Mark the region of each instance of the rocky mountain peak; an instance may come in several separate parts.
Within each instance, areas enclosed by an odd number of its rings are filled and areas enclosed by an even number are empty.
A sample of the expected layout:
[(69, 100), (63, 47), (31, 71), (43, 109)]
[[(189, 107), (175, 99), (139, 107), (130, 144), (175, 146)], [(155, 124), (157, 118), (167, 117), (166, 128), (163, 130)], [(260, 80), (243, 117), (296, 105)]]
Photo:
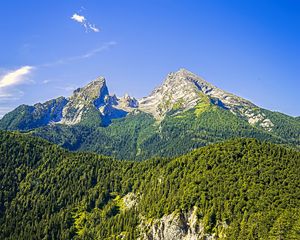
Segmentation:
[(184, 79), (185, 78), (199, 78), (199, 76), (188, 70), (184, 68), (180, 68), (179, 70), (175, 72), (171, 72), (170, 75), (174, 75), (180, 77)]
[(84, 119), (88, 119), (90, 115), (98, 115), (102, 119), (102, 123), (105, 125), (109, 124), (111, 119), (123, 117), (134, 110), (138, 107), (138, 102), (135, 98), (131, 97), (127, 94), (123, 97), (119, 98), (114, 94), (110, 95), (107, 87), (106, 82), (104, 77), (99, 77), (94, 80), (85, 86), (74, 91), (73, 95), (69, 99), (68, 103), (63, 110), (62, 114), (62, 118), (60, 122), (64, 124), (71, 125), (76, 124), (80, 122)]
[(118, 103), (119, 107), (125, 110), (130, 112), (131, 111), (136, 108), (138, 108), (139, 104), (137, 100), (138, 99), (134, 99), (136, 98), (130, 96), (126, 93), (124, 96), (118, 99)]
[(182, 68), (175, 72), (169, 73), (162, 85), (158, 87), (148, 96), (139, 100), (139, 109), (145, 112), (152, 114), (158, 120), (162, 119), (168, 112), (176, 110), (175, 112), (188, 110), (195, 107), (199, 104), (204, 102), (207, 104), (216, 105), (222, 108), (230, 111), (234, 114), (246, 119), (251, 125), (258, 125), (270, 131), (274, 125), (261, 111), (257, 111), (258, 107), (252, 103), (242, 98), (216, 87), (199, 76), (183, 68)]
[(144, 111), (149, 113), (153, 115), (158, 119), (162, 118), (166, 113), (175, 108), (189, 109), (195, 106), (201, 97), (199, 94), (202, 88), (208, 89), (213, 87), (213, 86), (195, 74), (187, 70), (182, 68), (176, 72), (172, 72), (168, 74), (165, 80), (161, 86), (157, 88), (147, 97), (141, 99), (139, 103), (139, 107)]
[(88, 114), (91, 109), (97, 109), (108, 101), (109, 97), (109, 92), (107, 87), (105, 77), (99, 77), (89, 83), (85, 86), (81, 88), (76, 89), (73, 94), (68, 100), (69, 100), (67, 104), (64, 108), (62, 112), (62, 118), (60, 122), (61, 123), (70, 125), (75, 124), (80, 122), (84, 116)]
[(150, 95), (139, 100), (126, 94), (119, 98), (115, 95), (110, 95), (104, 77), (99, 77), (89, 83), (85, 86), (74, 91), (72, 96), (67, 99), (60, 99), (48, 103), (38, 104), (33, 107), (38, 113), (43, 112), (43, 119), (42, 123), (48, 124), (53, 122), (70, 125), (76, 124), (92, 117), (104, 120), (107, 125), (111, 119), (123, 117), (132, 112), (137, 112), (141, 111), (153, 115), (156, 119), (160, 121), (168, 114), (178, 114), (184, 111), (195, 108), (208, 110), (212, 107), (218, 106), (246, 120), (252, 125), (260, 126), (269, 131), (271, 131), (274, 125), (256, 105), (242, 98), (216, 87), (199, 76), (186, 69), (182, 68), (177, 71), (169, 73), (166, 77), (162, 85), (154, 89)]
[(105, 98), (105, 96), (109, 94), (108, 89), (106, 83), (106, 81), (104, 77), (99, 77), (89, 83), (85, 86), (81, 88), (76, 89), (73, 93), (73, 97), (72, 95), (71, 98), (79, 98), (83, 100), (97, 100), (101, 102), (103, 102)]
[(180, 68), (178, 71), (169, 73), (164, 83), (165, 84), (170, 84), (173, 82), (187, 82), (187, 83), (192, 85), (200, 90), (203, 88), (206, 89), (217, 88), (205, 80), (201, 77), (190, 71), (184, 68)]

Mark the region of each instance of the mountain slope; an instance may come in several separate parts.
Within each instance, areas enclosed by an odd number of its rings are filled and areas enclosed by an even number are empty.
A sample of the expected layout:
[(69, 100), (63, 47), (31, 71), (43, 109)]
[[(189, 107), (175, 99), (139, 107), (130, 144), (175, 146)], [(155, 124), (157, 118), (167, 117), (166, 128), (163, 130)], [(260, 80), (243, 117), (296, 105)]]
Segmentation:
[(0, 132), (0, 152), (1, 174), (0, 179), (2, 188), (1, 192), (0, 239), (138, 239), (196, 239), (201, 238), (220, 239), (295, 239), (299, 236), (300, 198), (299, 185), (300, 153), (268, 143), (262, 143), (252, 139), (237, 139), (199, 149), (181, 157), (173, 159), (154, 159), (141, 162), (119, 161), (87, 153), (70, 153), (43, 140), (26, 135)]
[[(178, 156), (196, 148), (235, 137), (251, 137), (283, 144), (290, 144), (299, 145), (299, 131), (297, 132), (299, 125), (283, 124), (282, 128), (278, 128), (278, 134), (274, 134), (255, 126), (251, 126), (245, 119), (241, 119), (237, 116), (226, 110), (212, 104), (204, 105), (205, 110), (203, 112), (203, 105), (198, 103), (197, 107), (183, 112), (178, 112), (174, 115), (170, 114), (165, 116), (159, 123), (148, 114), (142, 113), (128, 114), (127, 117), (113, 120), (111, 124), (105, 128), (101, 127), (92, 128), (81, 125), (73, 126), (65, 126), (59, 125), (40, 128), (33, 131), (32, 134), (41, 137), (58, 144), (68, 149), (73, 150), (89, 151), (101, 154), (113, 156), (119, 159), (134, 159), (139, 160), (146, 159), (153, 156)], [(292, 117), (286, 117), (287, 120)], [(292, 124), (295, 121), (290, 120)]]
[(200, 77), (184, 69), (169, 74), (161, 86), (157, 88), (147, 97), (137, 100), (127, 95), (119, 98), (114, 95), (110, 95), (104, 78), (100, 77), (82, 88), (75, 90), (72, 96), (66, 99), (52, 100), (43, 104), (37, 104), (33, 106), (22, 106), (7, 114), (0, 121), (0, 129), (13, 130), (29, 130), (34, 135), (39, 136), (62, 146), (70, 150), (78, 150), (91, 151), (102, 154), (113, 156), (119, 159), (135, 159), (139, 160), (148, 158), (152, 156), (177, 156), (198, 147), (235, 137), (252, 137), (262, 140), (266, 140), (299, 148), (300, 144), (300, 123), (296, 118), (279, 113), (269, 111), (258, 107), (254, 104), (242, 98), (226, 92), (214, 86)]
[(187, 110), (197, 106), (200, 101), (207, 100), (214, 104), (235, 114), (247, 119), (250, 124), (257, 124), (267, 130), (271, 130), (273, 123), (267, 118), (265, 116), (256, 105), (242, 98), (226, 92), (212, 85), (200, 77), (185, 69), (180, 69), (179, 71), (169, 74), (162, 85), (154, 90), (150, 95), (140, 100), (139, 108), (144, 111), (151, 113), (157, 118), (163, 117), (167, 113), (175, 108), (178, 110)]
[(0, 129), (13, 130), (27, 130), (37, 128), (54, 122), (58, 122), (61, 118), (63, 109), (67, 103), (67, 99), (60, 97), (61, 98), (54, 99), (46, 102), (42, 104), (40, 103), (33, 105), (35, 106), (22, 105), (18, 107), (14, 110), (6, 114), (0, 121)]
[(103, 77), (99, 77), (85, 86), (85, 87), (76, 89), (73, 93), (73, 95), (66, 99), (67, 98), (62, 97), (42, 103), (35, 104), (34, 106), (22, 105), (4, 116), (0, 121), (0, 129), (11, 130), (29, 130), (44, 126), (57, 124), (68, 125), (75, 125), (79, 123), (86, 125), (99, 126), (105, 126), (110, 123), (111, 119), (125, 117), (130, 112), (134, 110), (137, 106), (137, 100), (128, 96), (118, 98), (114, 95), (109, 95), (109, 94), (105, 79)]

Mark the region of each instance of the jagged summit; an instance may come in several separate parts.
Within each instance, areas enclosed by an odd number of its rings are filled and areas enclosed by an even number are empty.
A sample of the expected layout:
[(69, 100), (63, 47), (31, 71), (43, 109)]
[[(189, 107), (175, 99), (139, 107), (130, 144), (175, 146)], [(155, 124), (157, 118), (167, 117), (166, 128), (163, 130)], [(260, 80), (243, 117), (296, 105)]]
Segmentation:
[(192, 72), (184, 68), (180, 68), (178, 71), (169, 73), (165, 81), (167, 83), (173, 79), (175, 79), (179, 81), (186, 81), (193, 82), (194, 84), (198, 83), (198, 85), (201, 85), (206, 87), (207, 88), (216, 88), (215, 86), (208, 82), (203, 78)]
[(106, 81), (104, 77), (99, 77), (89, 83), (85, 86), (81, 88), (76, 89), (73, 93), (73, 95), (69, 98), (74, 98), (81, 97), (85, 99), (83, 100), (89, 100), (87, 99), (94, 100), (100, 97), (103, 101), (106, 94), (107, 95), (109, 94), (108, 89), (106, 83)]
[(104, 77), (99, 77), (94, 80), (85, 86), (81, 88), (76, 89), (71, 97), (69, 97), (68, 102), (64, 108), (62, 112), (62, 117), (59, 123), (70, 125), (77, 124), (89, 113), (91, 109), (98, 108), (103, 105), (104, 105), (109, 93), (108, 89), (106, 85), (106, 81)]
[(167, 75), (174, 75), (178, 77), (181, 77), (182, 80), (190, 78), (200, 80), (198, 81), (202, 81), (210, 85), (212, 85), (203, 79), (203, 78), (187, 69), (183, 68), (181, 68), (177, 71), (175, 72), (171, 72)]
[(138, 108), (139, 104), (137, 99), (128, 95), (129, 94), (126, 94), (122, 97), (118, 98), (118, 100), (116, 106), (118, 108), (125, 110), (129, 112), (133, 111), (133, 110)]
[(136, 99), (126, 95), (124, 97), (118, 98), (115, 94), (111, 95), (110, 94), (104, 77), (99, 77), (94, 80), (85, 86), (74, 91), (73, 95), (68, 99), (69, 101), (66, 106), (63, 110), (62, 118), (60, 123), (70, 125), (76, 124), (82, 122), (83, 119), (88, 119), (92, 115), (98, 115), (104, 125), (110, 124), (111, 119), (123, 117), (138, 107), (138, 103)]
[(191, 81), (193, 74), (185, 69), (181, 69), (178, 71), (169, 73), (161, 86), (157, 87), (149, 96), (142, 98), (139, 102), (139, 106), (141, 110), (149, 113), (153, 115), (157, 118), (161, 118), (169, 111), (173, 108), (175, 104), (180, 103), (181, 107), (185, 109), (189, 109), (196, 105), (199, 97), (197, 91), (198, 90), (195, 84)]
[(230, 111), (234, 114), (246, 119), (251, 125), (259, 125), (267, 130), (271, 130), (274, 124), (261, 112), (257, 106), (247, 100), (227, 92), (213, 85), (197, 75), (181, 67), (177, 72), (172, 72), (168, 74), (162, 85), (153, 90), (149, 96), (140, 99), (139, 104), (139, 110), (152, 114), (158, 120), (163, 118), (169, 112), (175, 110), (184, 111), (195, 107), (202, 102), (209, 102), (213, 105), (217, 105), (222, 108)]
[[(135, 111), (141, 111), (153, 115), (154, 118), (160, 121), (169, 113), (176, 114), (195, 108), (204, 103), (206, 107), (215, 105), (229, 111), (238, 116), (245, 119), (252, 125), (258, 125), (270, 131), (274, 125), (256, 105), (242, 98), (227, 92), (213, 85), (189, 70), (182, 68), (177, 71), (169, 73), (161, 85), (153, 90), (150, 95), (138, 100), (126, 94), (120, 98), (110, 94), (104, 77), (99, 77), (87, 84), (86, 86), (76, 89), (71, 96), (63, 101), (56, 101), (51, 105), (45, 103), (33, 106), (33, 111), (30, 107), (29, 115), (40, 116), (42, 120), (37, 119), (39, 126), (55, 123), (59, 123), (69, 125), (73, 125), (85, 121), (90, 121), (91, 118), (97, 119), (102, 123), (110, 124), (110, 119), (124, 117), (129, 113)], [(10, 122), (9, 116), (4, 117), (6, 122)]]
[(203, 96), (203, 94), (208, 95), (212, 94), (210, 92), (220, 93), (228, 95), (228, 94), (206, 81), (202, 78), (188, 70), (181, 67), (177, 72), (172, 72), (168, 74), (162, 85), (158, 87), (148, 96), (141, 99), (139, 103), (141, 110), (153, 114), (157, 119), (164, 117), (164, 115), (175, 107), (183, 110), (187, 110), (196, 106)]

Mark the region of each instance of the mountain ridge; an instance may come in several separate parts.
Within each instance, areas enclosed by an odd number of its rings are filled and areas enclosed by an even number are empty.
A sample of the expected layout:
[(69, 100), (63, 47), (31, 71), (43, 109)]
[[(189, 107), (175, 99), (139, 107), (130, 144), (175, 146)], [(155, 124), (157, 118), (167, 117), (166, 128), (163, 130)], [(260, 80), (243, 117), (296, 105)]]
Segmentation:
[(168, 74), (161, 86), (155, 88), (149, 96), (139, 99), (126, 95), (118, 98), (115, 94), (110, 94), (104, 77), (99, 77), (84, 87), (76, 89), (69, 98), (62, 97), (32, 106), (22, 105), (4, 116), (0, 121), (0, 129), (25, 131), (53, 142), (73, 151), (90, 151), (115, 157), (119, 159), (130, 159), (141, 160), (156, 156), (168, 157), (181, 155), (195, 148), (237, 137), (253, 137), (258, 139), (291, 146), (300, 149), (300, 121), (294, 117), (260, 108), (249, 101), (220, 89), (185, 69), (180, 69), (179, 71)]
[[(217, 105), (227, 110), (229, 110), (234, 114), (247, 118), (248, 122), (252, 125), (259, 124), (260, 126), (270, 131), (274, 124), (261, 112), (257, 111), (258, 107), (249, 101), (220, 89), (193, 73), (183, 68), (182, 67), (179, 71), (170, 73), (161, 86), (157, 88), (147, 97), (142, 98), (140, 101), (141, 106), (144, 102), (145, 107), (142, 106), (141, 109), (149, 113), (153, 114), (156, 118), (160, 116), (164, 116), (166, 112), (170, 111), (172, 108), (178, 101), (183, 100), (183, 109), (186, 110), (195, 107), (203, 95), (208, 96), (212, 104)], [(169, 106), (162, 106), (162, 100)], [(153, 107), (147, 110), (147, 105), (153, 105)]]
[[(98, 77), (83, 87), (76, 89), (71, 96), (67, 98), (61, 97), (56, 99), (64, 98), (64, 104), (67, 100), (60, 113), (57, 114), (55, 118), (47, 117), (43, 117), (50, 120), (45, 122), (37, 126), (57, 123), (61, 124), (72, 125), (80, 123), (83, 118), (91, 111), (98, 116), (99, 124), (108, 125), (112, 119), (126, 116), (129, 113), (136, 110), (148, 113), (152, 115), (159, 120), (163, 119), (167, 113), (173, 110), (182, 111), (188, 110), (196, 106), (203, 97), (209, 97), (210, 102), (232, 112), (234, 114), (246, 118), (251, 125), (258, 124), (267, 130), (271, 130), (274, 125), (261, 111), (258, 111), (259, 107), (249, 101), (220, 89), (193, 73), (181, 67), (177, 72), (172, 72), (168, 74), (161, 86), (156, 88), (147, 96), (140, 99), (136, 99), (127, 95), (118, 98), (116, 95), (110, 95), (106, 82), (105, 77)], [(37, 105), (44, 107), (47, 102), (43, 103), (34, 104), (34, 112), (39, 112)], [(6, 126), (7, 129), (15, 130), (19, 127)], [(2, 120), (9, 117), (5, 114)]]

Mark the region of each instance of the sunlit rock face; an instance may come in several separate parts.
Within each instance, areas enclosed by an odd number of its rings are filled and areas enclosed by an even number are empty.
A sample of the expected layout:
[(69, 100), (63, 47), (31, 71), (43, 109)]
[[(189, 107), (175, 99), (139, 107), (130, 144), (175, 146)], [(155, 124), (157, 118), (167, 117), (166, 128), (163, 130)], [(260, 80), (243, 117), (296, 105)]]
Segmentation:
[(139, 110), (152, 114), (157, 119), (161, 119), (169, 112), (175, 108), (184, 111), (193, 108), (200, 102), (203, 97), (208, 97), (211, 103), (230, 111), (234, 114), (246, 119), (251, 125), (258, 125), (270, 131), (274, 125), (271, 120), (266, 117), (259, 109), (258, 107), (249, 101), (220, 89), (206, 81), (204, 79), (185, 69), (178, 70), (180, 71), (169, 73), (162, 85), (156, 88), (150, 95), (139, 100)]
[(62, 112), (62, 118), (60, 122), (61, 124), (72, 125), (80, 123), (82, 119), (92, 111), (99, 113), (99, 117), (105, 121), (103, 122), (109, 123), (111, 119), (124, 117), (130, 112), (137, 108), (138, 104), (137, 100), (127, 95), (121, 98), (117, 98), (116, 95), (109, 95), (108, 87), (107, 87), (105, 77), (99, 77), (82, 88), (79, 88), (73, 92), (73, 94), (68, 100), (68, 104), (64, 108)]
[(17, 108), (16, 114), (8, 114), (2, 118), (5, 123), (2, 128), (7, 129), (21, 129), (23, 125), (18, 123), (10, 124), (15, 119), (15, 115), (20, 115), (20, 113), (27, 119), (33, 119), (32, 124), (24, 127), (24, 129), (30, 129), (51, 124), (58, 124), (73, 125), (85, 122), (95, 122), (99, 125), (105, 126), (110, 124), (112, 119), (125, 117), (130, 113), (144, 112), (152, 115), (156, 120), (161, 121), (169, 114), (180, 113), (197, 107), (200, 103), (204, 103), (208, 106), (217, 106), (247, 121), (250, 125), (254, 125), (262, 128), (268, 131), (272, 131), (274, 124), (264, 113), (262, 109), (258, 107), (251, 102), (216, 87), (195, 74), (185, 69), (181, 69), (176, 72), (172, 72), (168, 74), (162, 85), (154, 89), (151, 94), (138, 100), (126, 94), (122, 97), (118, 97), (114, 94), (110, 94), (104, 77), (99, 77), (81, 88), (76, 89), (69, 98), (62, 98), (54, 99), (44, 103), (39, 103), (32, 106), (23, 105)]
[[(142, 220), (139, 228), (141, 234), (139, 240), (194, 240), (202, 239), (209, 240), (213, 240), (218, 239), (225, 236), (221, 230), (219, 236), (212, 234), (206, 233), (205, 230), (204, 225), (200, 219), (199, 220), (196, 213), (198, 208), (194, 207), (195, 208), (187, 212), (173, 212), (172, 214), (166, 215), (159, 219), (155, 219), (152, 223)], [(219, 226), (220, 229), (227, 229), (227, 225), (224, 223)]]
[(105, 79), (103, 77), (99, 77), (84, 87), (83, 88), (79, 88), (74, 91), (72, 96), (68, 99), (68, 103), (64, 108), (62, 112), (62, 118), (60, 123), (70, 125), (76, 124), (80, 122), (84, 115), (84, 114), (88, 112), (89, 108), (98, 108), (105, 104), (105, 98), (109, 94)]

